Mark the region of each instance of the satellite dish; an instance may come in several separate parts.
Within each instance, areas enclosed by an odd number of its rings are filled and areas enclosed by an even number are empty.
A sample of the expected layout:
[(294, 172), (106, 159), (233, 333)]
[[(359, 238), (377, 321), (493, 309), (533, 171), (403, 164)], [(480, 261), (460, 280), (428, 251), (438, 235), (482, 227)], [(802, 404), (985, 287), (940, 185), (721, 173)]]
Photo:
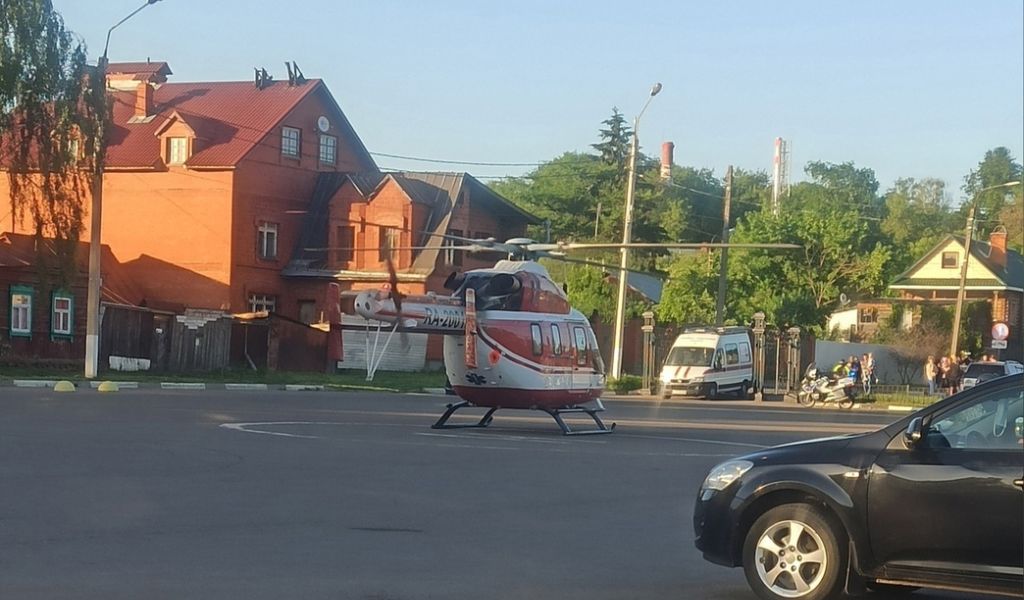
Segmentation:
[(840, 305), (843, 306), (847, 305), (850, 301), (846, 293), (841, 293), (839, 297)]

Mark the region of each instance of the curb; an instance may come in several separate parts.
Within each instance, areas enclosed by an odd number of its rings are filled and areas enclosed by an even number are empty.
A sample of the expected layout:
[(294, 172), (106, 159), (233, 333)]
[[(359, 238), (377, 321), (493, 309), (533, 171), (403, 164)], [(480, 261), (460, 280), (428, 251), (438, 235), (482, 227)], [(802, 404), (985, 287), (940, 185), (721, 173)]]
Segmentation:
[(21, 380), (15, 379), (13, 382), (14, 387), (25, 388), (53, 388), (56, 384), (58, 380)]
[(160, 382), (160, 389), (171, 390), (206, 390), (206, 383), (192, 383), (170, 382)]
[(284, 386), (284, 391), (325, 391), (325, 385), (308, 385), (292, 384), (288, 384)]
[(889, 405), (888, 408), (889, 411), (900, 412), (912, 412), (916, 410), (921, 407), (908, 406), (898, 405)]
[(265, 391), (269, 389), (267, 384), (257, 383), (253, 384), (239, 383), (224, 383), (224, 390), (237, 391)]
[[(139, 382), (131, 381), (112, 381), (112, 380), (108, 382), (115, 384), (120, 389), (139, 389)], [(99, 388), (102, 384), (107, 382), (106, 380), (102, 381), (94, 381), (96, 380), (88, 382), (90, 386), (93, 390)]]

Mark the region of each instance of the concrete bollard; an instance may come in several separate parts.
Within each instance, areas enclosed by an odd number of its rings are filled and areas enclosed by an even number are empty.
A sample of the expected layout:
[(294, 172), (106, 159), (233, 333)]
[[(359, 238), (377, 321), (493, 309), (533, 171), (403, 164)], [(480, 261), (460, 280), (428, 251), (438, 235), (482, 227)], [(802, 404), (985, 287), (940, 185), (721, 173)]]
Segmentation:
[(70, 381), (66, 380), (62, 380), (55, 383), (53, 391), (58, 392), (72, 392), (76, 391), (76, 386)]
[(118, 392), (119, 388), (117, 383), (110, 381), (104, 381), (99, 384), (97, 391), (105, 393), (114, 392)]

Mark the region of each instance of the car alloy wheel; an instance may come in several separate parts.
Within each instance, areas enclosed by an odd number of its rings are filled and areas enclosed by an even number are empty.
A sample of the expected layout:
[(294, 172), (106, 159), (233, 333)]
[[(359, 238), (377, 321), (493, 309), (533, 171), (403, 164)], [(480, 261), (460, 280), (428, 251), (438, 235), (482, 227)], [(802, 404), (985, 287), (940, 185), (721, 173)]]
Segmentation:
[(764, 514), (754, 524), (748, 533), (744, 549), (744, 570), (751, 587), (762, 598), (773, 600), (786, 598), (806, 600), (819, 600), (834, 595), (841, 586), (837, 585), (842, 560), (840, 548), (833, 527), (819, 509), (810, 505), (792, 504), (777, 507)]

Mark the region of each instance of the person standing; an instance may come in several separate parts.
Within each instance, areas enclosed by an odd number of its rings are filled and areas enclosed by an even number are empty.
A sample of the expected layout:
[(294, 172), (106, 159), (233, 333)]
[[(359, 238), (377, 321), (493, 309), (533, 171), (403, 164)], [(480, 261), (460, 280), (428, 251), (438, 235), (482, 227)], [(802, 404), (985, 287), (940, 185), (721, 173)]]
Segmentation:
[(864, 353), (861, 358), (861, 379), (862, 389), (865, 395), (871, 395), (872, 384), (874, 383), (874, 359), (872, 353)]
[(936, 365), (934, 356), (929, 354), (924, 365), (924, 375), (928, 388), (928, 392), (929, 396), (934, 395), (936, 391), (936, 387), (938, 374), (938, 370)]
[(955, 356), (950, 356), (948, 359), (948, 369), (946, 373), (946, 376), (948, 388), (948, 395), (953, 395), (960, 391), (960, 388), (962, 372), (960, 365)]

